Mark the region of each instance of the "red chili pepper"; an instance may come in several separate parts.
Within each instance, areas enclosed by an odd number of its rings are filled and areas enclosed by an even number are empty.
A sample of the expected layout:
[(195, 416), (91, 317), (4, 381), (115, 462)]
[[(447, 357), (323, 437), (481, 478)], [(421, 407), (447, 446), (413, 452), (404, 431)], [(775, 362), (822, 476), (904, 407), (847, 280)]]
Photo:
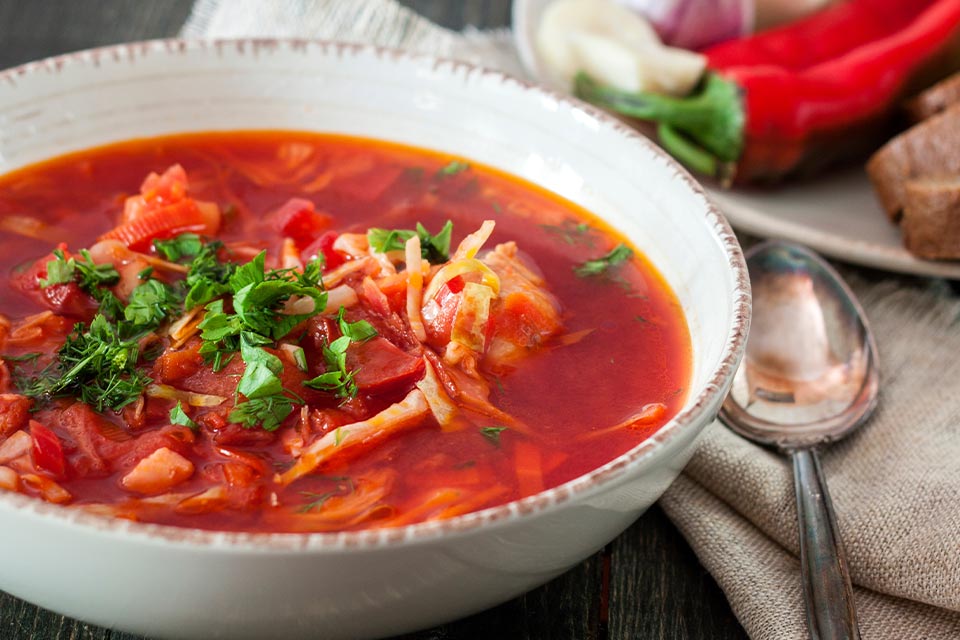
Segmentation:
[(32, 456), (35, 465), (51, 474), (56, 479), (63, 479), (66, 474), (66, 463), (61, 442), (55, 433), (35, 420), (29, 420), (30, 432), (33, 442)]
[(656, 122), (662, 145), (690, 168), (729, 182), (771, 182), (867, 150), (884, 139), (897, 101), (916, 88), (916, 80), (932, 81), (945, 70), (941, 59), (960, 31), (960, 0), (849, 0), (789, 25), (716, 46), (706, 51), (709, 71), (696, 94), (682, 99), (647, 93), (628, 93), (601, 86), (582, 73), (575, 82), (578, 96), (625, 115)]

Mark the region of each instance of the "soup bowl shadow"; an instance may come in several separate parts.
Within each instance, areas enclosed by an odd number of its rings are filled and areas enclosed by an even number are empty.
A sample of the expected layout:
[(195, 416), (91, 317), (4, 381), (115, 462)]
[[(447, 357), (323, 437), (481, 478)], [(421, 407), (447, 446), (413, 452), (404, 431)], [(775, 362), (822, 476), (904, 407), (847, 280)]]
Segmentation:
[(36, 62), (0, 73), (0, 173), (69, 152), (128, 139), (195, 131), (265, 129), (331, 132), (391, 140), (466, 157), (534, 182), (592, 211), (626, 236), (651, 261), (674, 290), (689, 325), (693, 354), (690, 391), (682, 411), (648, 440), (590, 473), (531, 497), (448, 520), (391, 529), (329, 534), (239, 534), (183, 529), (103, 518), (7, 493), (0, 495), (0, 546), (11, 551), (0, 565), (0, 588), (39, 605), (98, 625), (163, 638), (368, 637), (400, 633), (445, 622), (493, 606), (547, 581), (591, 555), (626, 528), (666, 490), (688, 461), (703, 430), (713, 422), (742, 354), (749, 323), (750, 295), (744, 260), (731, 229), (694, 180), (655, 145), (619, 121), (573, 99), (478, 66), (370, 47), (329, 42), (252, 40), (197, 42), (169, 40), (102, 48)]

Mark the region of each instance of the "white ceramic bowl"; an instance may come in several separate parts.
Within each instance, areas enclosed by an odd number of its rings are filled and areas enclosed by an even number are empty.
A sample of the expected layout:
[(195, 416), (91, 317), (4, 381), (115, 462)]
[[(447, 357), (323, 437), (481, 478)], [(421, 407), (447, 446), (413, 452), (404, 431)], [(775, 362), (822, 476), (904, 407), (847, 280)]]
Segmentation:
[(627, 527), (660, 496), (688, 460), (699, 435), (714, 418), (742, 353), (749, 317), (749, 291), (744, 263), (732, 230), (685, 171), (640, 135), (591, 107), (500, 74), (464, 64), (352, 45), (248, 40), (210, 43), (163, 41), (98, 49), (35, 63), (0, 73), (0, 173), (70, 151), (125, 139), (189, 131), (265, 128), (338, 132), (387, 139), (462, 155), (538, 183), (600, 215), (628, 236), (662, 272), (680, 299), (690, 328), (695, 358), (690, 396), (683, 411), (652, 438), (595, 471), (539, 495), (444, 522), (357, 533), (293, 535), (211, 533), (104, 519), (12, 494), (0, 495), (0, 589), (56, 611), (101, 625), (154, 636), (183, 638), (354, 637), (398, 633), (437, 624), (495, 605), (543, 583), (589, 556)]

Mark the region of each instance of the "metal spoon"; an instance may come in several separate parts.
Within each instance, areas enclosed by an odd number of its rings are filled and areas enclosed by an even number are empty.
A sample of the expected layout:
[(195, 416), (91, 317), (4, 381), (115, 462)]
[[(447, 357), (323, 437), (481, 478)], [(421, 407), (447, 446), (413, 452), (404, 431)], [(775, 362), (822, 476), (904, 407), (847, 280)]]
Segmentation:
[(752, 325), (745, 356), (719, 415), (725, 424), (748, 439), (777, 448), (792, 457), (797, 501), (802, 575), (808, 627), (813, 640), (860, 639), (846, 557), (816, 449), (842, 437), (864, 422), (876, 406), (879, 382), (876, 344), (860, 305), (837, 273), (817, 255), (797, 245), (768, 241), (746, 252), (753, 293)]

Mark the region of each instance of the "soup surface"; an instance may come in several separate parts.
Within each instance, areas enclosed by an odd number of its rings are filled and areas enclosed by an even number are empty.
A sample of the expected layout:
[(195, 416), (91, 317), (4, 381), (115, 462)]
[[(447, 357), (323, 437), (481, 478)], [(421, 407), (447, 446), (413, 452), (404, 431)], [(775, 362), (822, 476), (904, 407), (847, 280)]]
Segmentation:
[(0, 267), (8, 280), (0, 290), (0, 487), (116, 517), (214, 530), (329, 531), (394, 526), (454, 516), (528, 496), (586, 473), (642, 442), (679, 411), (686, 394), (691, 360), (688, 330), (676, 299), (655, 270), (597, 218), (533, 185), (465, 160), (372, 140), (289, 132), (246, 132), (178, 136), (129, 142), (66, 156), (0, 177)]

